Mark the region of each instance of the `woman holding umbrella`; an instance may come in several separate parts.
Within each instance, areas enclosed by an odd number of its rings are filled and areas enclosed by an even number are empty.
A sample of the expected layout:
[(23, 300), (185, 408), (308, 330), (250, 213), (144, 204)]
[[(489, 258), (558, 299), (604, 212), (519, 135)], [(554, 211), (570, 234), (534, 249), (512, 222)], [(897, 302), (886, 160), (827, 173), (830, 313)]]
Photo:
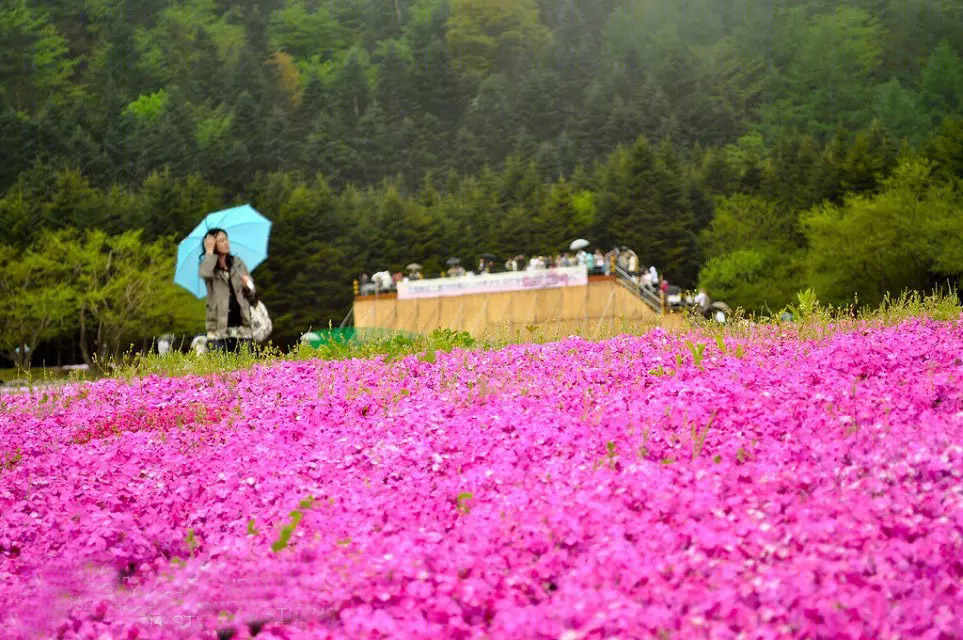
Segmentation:
[(206, 286), (206, 327), (209, 350), (237, 351), (243, 345), (249, 345), (252, 339), (251, 320), (251, 303), (256, 304), (254, 285), (247, 267), (241, 258), (230, 253), (230, 243), (226, 231), (218, 227), (207, 230), (203, 238), (203, 251), (198, 273)]

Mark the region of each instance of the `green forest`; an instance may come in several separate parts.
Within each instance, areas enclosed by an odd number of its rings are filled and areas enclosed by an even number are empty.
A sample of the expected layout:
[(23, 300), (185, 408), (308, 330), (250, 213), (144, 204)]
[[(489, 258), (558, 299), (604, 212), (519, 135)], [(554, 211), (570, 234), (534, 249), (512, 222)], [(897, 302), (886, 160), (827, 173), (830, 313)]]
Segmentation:
[(208, 212), (247, 201), (274, 221), (268, 260), (253, 273), (274, 320), (276, 342), (289, 345), (305, 330), (339, 324), (351, 308), (353, 278), (363, 271), (400, 270), (414, 260), (436, 275), (450, 255), (472, 264), (479, 254), (556, 253), (581, 236), (604, 249), (626, 244), (680, 287), (704, 286), (713, 297), (752, 311), (777, 311), (809, 287), (826, 303), (879, 303), (888, 292), (963, 286), (963, 2), (956, 0), (112, 0), (6, 0), (0, 7), (0, 230), (0, 360), (24, 363), (23, 344), (35, 351), (33, 363), (110, 357), (163, 332), (191, 334), (202, 331), (203, 304), (171, 282), (176, 243)]

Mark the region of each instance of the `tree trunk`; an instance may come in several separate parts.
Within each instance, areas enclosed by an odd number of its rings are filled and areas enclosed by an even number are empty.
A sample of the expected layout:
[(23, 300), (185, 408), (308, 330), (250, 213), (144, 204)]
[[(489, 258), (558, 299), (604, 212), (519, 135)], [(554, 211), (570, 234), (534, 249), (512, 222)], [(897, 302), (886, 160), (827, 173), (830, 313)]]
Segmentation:
[(35, 326), (32, 334), (30, 338), (30, 342), (29, 351), (24, 347), (24, 355), (25, 355), (27, 370), (31, 366), (33, 353), (40, 341), (40, 337), (47, 328), (50, 323), (49, 316)]
[(107, 365), (108, 352), (108, 347), (107, 342), (104, 336), (104, 328), (103, 321), (99, 321), (97, 331), (95, 346), (95, 351), (100, 362), (101, 370)]
[(29, 372), (31, 361), (31, 354), (27, 349), (27, 345), (21, 341), (19, 345), (19, 351), (14, 352), (14, 361), (18, 372)]
[(82, 305), (79, 314), (80, 325), (79, 328), (79, 345), (81, 356), (84, 362), (88, 367), (92, 367), (93, 363), (87, 346), (86, 323), (85, 312), (85, 305)]

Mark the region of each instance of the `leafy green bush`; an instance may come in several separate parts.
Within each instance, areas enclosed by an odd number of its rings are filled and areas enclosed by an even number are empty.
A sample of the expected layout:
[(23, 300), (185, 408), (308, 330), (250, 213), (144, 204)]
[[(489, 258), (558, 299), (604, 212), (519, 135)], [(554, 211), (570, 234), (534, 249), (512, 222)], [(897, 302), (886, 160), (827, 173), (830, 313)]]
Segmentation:
[(740, 307), (755, 312), (781, 308), (792, 301), (794, 292), (798, 290), (801, 283), (802, 265), (802, 255), (800, 251), (787, 253), (764, 247), (756, 247), (750, 249), (738, 250), (710, 259), (700, 273), (700, 285), (707, 290), (713, 299), (724, 301), (734, 308)]

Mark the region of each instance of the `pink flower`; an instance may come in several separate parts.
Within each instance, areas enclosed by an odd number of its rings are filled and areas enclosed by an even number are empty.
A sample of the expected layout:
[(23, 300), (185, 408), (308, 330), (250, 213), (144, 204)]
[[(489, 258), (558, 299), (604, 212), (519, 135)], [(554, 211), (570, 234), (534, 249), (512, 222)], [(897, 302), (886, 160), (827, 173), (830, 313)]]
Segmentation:
[[(912, 320), (899, 326), (842, 331), (810, 343), (765, 327), (724, 353), (705, 335), (675, 336), (662, 331), (594, 343), (583, 340), (436, 354), (436, 361), (281, 362), (223, 376), (106, 381), (60, 389), (42, 402), (36, 394), (6, 394), (0, 412), (0, 619), (7, 638), (195, 639), (233, 628), (236, 638), (388, 638), (577, 637), (800, 638), (952, 637), (963, 614), (963, 490), (963, 365), (958, 364), (963, 340), (959, 324)], [(702, 369), (691, 364), (687, 342), (707, 344)]]

